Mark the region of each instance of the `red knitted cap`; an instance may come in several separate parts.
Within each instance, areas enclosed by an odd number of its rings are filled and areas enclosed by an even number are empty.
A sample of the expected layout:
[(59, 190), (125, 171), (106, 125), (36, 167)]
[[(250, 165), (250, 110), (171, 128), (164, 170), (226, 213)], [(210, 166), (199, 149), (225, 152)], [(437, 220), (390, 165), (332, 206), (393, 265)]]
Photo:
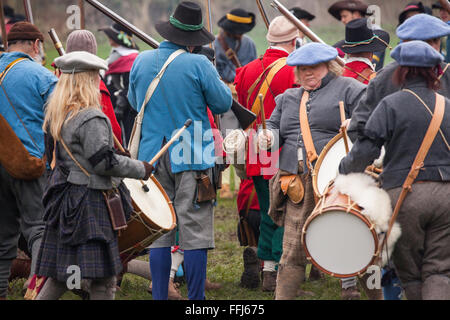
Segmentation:
[(34, 40), (39, 39), (40, 41), (44, 41), (44, 37), (42, 33), (37, 29), (37, 27), (30, 23), (25, 21), (22, 21), (15, 23), (11, 28), (7, 36), (7, 41), (24, 40)]

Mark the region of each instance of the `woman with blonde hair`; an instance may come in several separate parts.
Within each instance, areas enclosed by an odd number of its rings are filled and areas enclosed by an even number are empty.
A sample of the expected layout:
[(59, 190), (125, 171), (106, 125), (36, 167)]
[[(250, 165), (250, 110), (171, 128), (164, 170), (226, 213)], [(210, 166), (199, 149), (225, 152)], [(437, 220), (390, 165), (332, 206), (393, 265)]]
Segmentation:
[[(336, 48), (320, 43), (309, 43), (297, 49), (287, 57), (287, 65), (296, 66), (295, 73), (302, 87), (289, 89), (282, 94), (276, 97), (276, 107), (267, 123), (267, 130), (259, 132), (258, 143), (262, 149), (278, 148), (282, 146), (279, 157), (279, 170), (270, 182), (271, 200), (269, 214), (275, 223), (285, 228), (283, 240), (283, 251), (278, 270), (276, 290), (276, 299), (294, 299), (297, 295), (306, 293), (298, 290), (305, 277), (306, 257), (301, 242), (301, 232), (306, 219), (315, 207), (314, 193), (312, 183), (311, 170), (315, 164), (315, 160), (309, 156), (308, 148), (307, 134), (305, 127), (300, 125), (301, 117), (308, 124), (313, 146), (318, 156), (326, 144), (339, 133), (341, 124), (339, 102), (344, 101), (346, 118), (350, 118), (353, 110), (363, 93), (366, 86), (352, 78), (341, 77), (342, 68), (334, 61), (338, 54)], [(280, 188), (280, 181), (287, 177), (299, 176), (304, 190), (303, 198), (297, 198), (300, 192), (293, 192), (292, 197), (288, 189), (287, 196)]]
[[(53, 153), (52, 171), (43, 198), (45, 213), (44, 219), (46, 226), (37, 262), (36, 275), (47, 278), (36, 299), (40, 300), (57, 299), (67, 290), (70, 276), (78, 274), (82, 289), (88, 292), (91, 299), (115, 299), (116, 278), (122, 268), (118, 247), (117, 228), (120, 221), (126, 221), (132, 211), (131, 200), (128, 190), (123, 186), (120, 178), (148, 179), (153, 169), (150, 164), (116, 154), (113, 148), (113, 136), (110, 121), (101, 111), (99, 87), (99, 69), (108, 69), (105, 61), (90, 53), (82, 51), (74, 51), (56, 59), (55, 64), (61, 70), (62, 74), (47, 106), (43, 127), (47, 135), (47, 155)], [(113, 195), (120, 204), (113, 212), (109, 212), (106, 199)]]

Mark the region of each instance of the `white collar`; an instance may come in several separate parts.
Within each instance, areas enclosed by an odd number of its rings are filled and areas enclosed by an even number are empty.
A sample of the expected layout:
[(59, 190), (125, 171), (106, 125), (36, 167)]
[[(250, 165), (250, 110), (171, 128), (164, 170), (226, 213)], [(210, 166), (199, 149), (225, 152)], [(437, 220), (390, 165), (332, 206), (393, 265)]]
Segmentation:
[(269, 49), (279, 50), (284, 51), (289, 54), (289, 52), (285, 49), (281, 47), (275, 46), (270, 46)]
[(370, 66), (372, 70), (375, 71), (375, 67), (371, 61), (369, 59), (361, 57), (350, 57), (346, 59), (346, 63), (357, 61), (363, 62)]

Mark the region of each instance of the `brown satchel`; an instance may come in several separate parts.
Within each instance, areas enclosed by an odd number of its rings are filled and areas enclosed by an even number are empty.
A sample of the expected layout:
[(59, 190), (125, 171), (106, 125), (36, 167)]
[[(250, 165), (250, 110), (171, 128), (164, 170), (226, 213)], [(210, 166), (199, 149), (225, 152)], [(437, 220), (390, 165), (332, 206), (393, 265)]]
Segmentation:
[(208, 175), (203, 172), (196, 172), (196, 176), (195, 178), (197, 182), (197, 193), (196, 202), (199, 203), (210, 201), (216, 199), (216, 191)]
[[(46, 166), (45, 156), (41, 159), (30, 155), (30, 154), (4, 117), (0, 113), (0, 151), (0, 163), (11, 176), (17, 179), (26, 180), (33, 180), (39, 178), (44, 174)], [(10, 63), (0, 75), (0, 85), (10, 105), (14, 110), (19, 120), (32, 140), (33, 144), (37, 147), (37, 145), (11, 102), (3, 86), (3, 80), (14, 65), (26, 59), (27, 58), (19, 58)]]
[[(445, 111), (445, 101), (444, 97), (436, 93), (436, 103), (434, 113), (431, 121), (424, 138), (409, 172), (403, 184), (402, 189), (390, 220), (388, 229), (379, 248), (380, 254), (387, 243), (387, 240), (390, 234), (395, 221), (402, 205), (406, 197), (411, 190), (414, 182), (424, 164), (424, 160), (437, 134), (440, 130), (440, 126), (442, 122)], [(413, 94), (418, 100), (422, 102), (430, 113), (430, 110), (420, 97), (410, 90), (405, 89), (402, 90)], [(442, 138), (446, 141), (441, 131)]]

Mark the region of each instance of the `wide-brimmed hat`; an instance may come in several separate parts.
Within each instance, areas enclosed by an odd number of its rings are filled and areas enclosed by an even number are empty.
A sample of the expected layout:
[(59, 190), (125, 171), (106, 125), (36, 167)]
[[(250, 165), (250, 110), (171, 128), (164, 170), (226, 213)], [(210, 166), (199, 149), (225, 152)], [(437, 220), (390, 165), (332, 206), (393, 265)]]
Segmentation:
[(72, 51), (74, 52), (67, 53), (55, 59), (54, 64), (55, 62), (56, 67), (60, 69), (62, 73), (76, 73), (97, 70), (107, 70), (108, 66), (107, 62), (97, 56), (86, 51)]
[(450, 25), (449, 25), (438, 18), (427, 14), (417, 14), (408, 19), (396, 29), (396, 33), (398, 37), (402, 40), (422, 40), (424, 41), (432, 39), (444, 37), (450, 35)]
[(405, 23), (407, 13), (413, 11), (417, 11), (420, 13), (425, 13), (425, 8), (422, 2), (410, 2), (402, 11), (399, 15), (399, 25), (401, 25), (404, 21)]
[(295, 15), (298, 19), (305, 19), (309, 21), (311, 21), (315, 19), (315, 16), (307, 11), (298, 7), (294, 7), (289, 10), (289, 11)]
[(441, 63), (444, 59), (442, 55), (427, 43), (423, 41), (417, 40), (412, 41), (404, 42), (396, 47), (391, 53), (391, 57), (397, 61), (401, 66), (422, 67), (433, 67)]
[(438, 1), (433, 4), (432, 5), (432, 9), (443, 9), (442, 4), (441, 5), (440, 1)]
[(120, 25), (116, 23), (114, 23), (114, 24), (108, 27), (100, 28), (99, 31), (103, 31), (108, 37), (118, 44), (125, 47), (133, 49), (139, 50), (139, 48), (132, 38), (132, 33), (127, 29)]
[(316, 42), (312, 42), (304, 45), (294, 51), (288, 56), (287, 61), (287, 65), (294, 66), (309, 66), (316, 65), (320, 63), (327, 62), (335, 59), (338, 55), (337, 49), (333, 47), (326, 44)]
[(157, 32), (164, 38), (176, 44), (184, 46), (202, 46), (212, 42), (216, 38), (211, 33), (204, 28), (202, 17), (202, 11), (199, 5), (193, 2), (183, 1), (176, 7), (175, 11), (168, 21), (164, 22), (160, 22), (155, 25)]
[(221, 18), (218, 22), (219, 27), (232, 34), (243, 34), (248, 32), (252, 30), (256, 23), (255, 18), (255, 14), (239, 8), (238, 9), (234, 9)]
[(334, 4), (329, 7), (328, 12), (339, 21), (341, 20), (340, 12), (343, 10), (356, 11), (360, 11), (363, 16), (371, 14), (367, 13), (368, 5), (361, 1), (357, 0), (342, 0), (344, 1), (339, 1), (334, 3)]
[(299, 31), (296, 26), (291, 23), (286, 17), (282, 16), (277, 16), (271, 21), (266, 38), (270, 43), (281, 43), (289, 41), (294, 39), (299, 36)]
[(350, 21), (346, 26), (345, 31), (346, 36), (344, 42), (340, 46), (341, 50), (346, 53), (375, 52), (380, 51), (384, 51), (389, 44), (390, 38), (389, 33), (383, 30), (373, 30), (368, 27), (368, 18), (361, 18)]

